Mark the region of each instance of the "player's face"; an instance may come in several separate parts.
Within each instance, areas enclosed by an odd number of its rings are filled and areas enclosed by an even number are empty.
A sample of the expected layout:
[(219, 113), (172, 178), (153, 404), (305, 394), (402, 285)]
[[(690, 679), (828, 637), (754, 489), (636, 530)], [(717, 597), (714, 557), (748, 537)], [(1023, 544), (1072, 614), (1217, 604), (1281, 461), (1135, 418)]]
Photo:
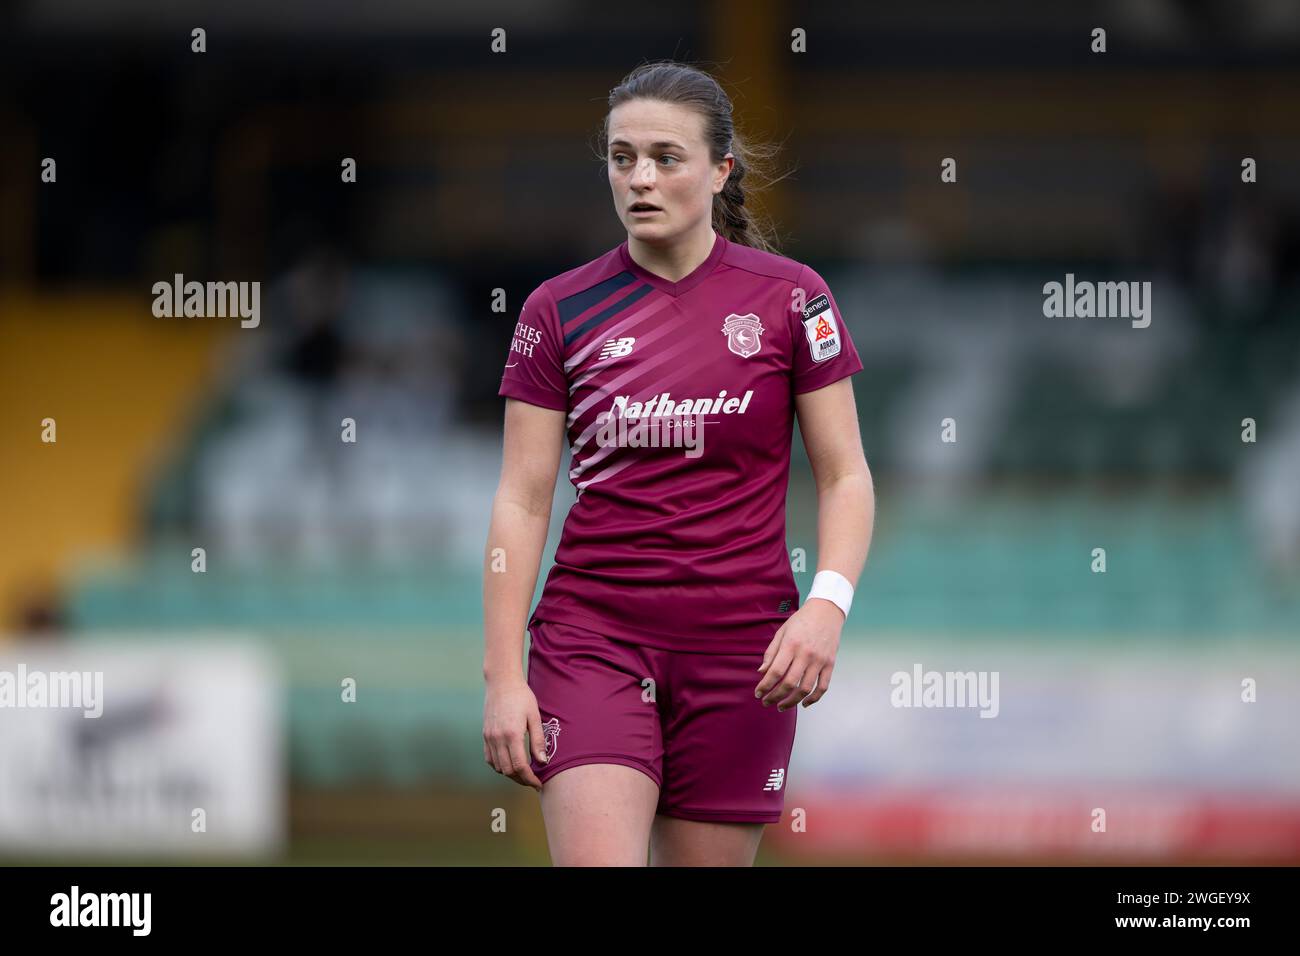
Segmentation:
[[(713, 197), (725, 183), (732, 161), (712, 162), (703, 136), (704, 118), (699, 112), (679, 105), (641, 98), (617, 106), (610, 114), (607, 167), (615, 208), (629, 235), (646, 242), (665, 243), (711, 221)], [(642, 212), (633, 207), (640, 202), (656, 208)]]

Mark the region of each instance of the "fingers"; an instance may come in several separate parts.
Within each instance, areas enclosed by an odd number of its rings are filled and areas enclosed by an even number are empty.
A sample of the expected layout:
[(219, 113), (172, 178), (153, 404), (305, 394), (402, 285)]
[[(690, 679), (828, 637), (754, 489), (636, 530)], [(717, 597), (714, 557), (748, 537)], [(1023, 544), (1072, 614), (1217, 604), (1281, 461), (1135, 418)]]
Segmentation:
[(810, 640), (807, 634), (798, 632), (787, 633), (788, 621), (780, 629), (769, 644), (759, 668), (763, 675), (755, 689), (755, 695), (766, 706), (775, 704), (780, 712), (803, 701), (805, 707), (821, 699), (828, 688), (834, 661), (834, 640), (828, 654), (821, 640)]
[(540, 791), (542, 786), (541, 782), (532, 771), (522, 734), (512, 741), (509, 749), (514, 769), (506, 775), (516, 782), (525, 785), (530, 786)]
[(503, 739), (498, 737), (493, 739), (490, 743), (493, 759), (493, 765), (497, 772), (508, 776), (515, 770), (510, 757), (508, 743)]
[[(822, 662), (819, 658), (807, 652), (796, 654), (792, 648), (787, 647), (779, 652), (756, 690), (764, 706), (776, 705), (779, 712), (783, 711), (805, 700), (816, 691), (816, 697), (806, 703), (814, 703), (823, 695), (828, 685), (833, 661)], [(818, 683), (824, 674), (825, 685)]]
[(793, 652), (784, 645), (777, 649), (755, 690), (755, 697), (763, 698), (780, 682), (793, 659)]
[(527, 722), (527, 732), (533, 757), (540, 763), (547, 764), (545, 736), (543, 730), (539, 711), (535, 707), (530, 710)]
[(780, 684), (773, 698), (778, 700), (777, 707), (779, 713), (793, 707), (811, 693), (815, 687), (819, 668), (813, 666), (809, 666), (803, 661), (797, 660), (795, 666), (790, 669), (789, 676), (797, 673), (801, 675), (787, 695), (779, 698)]
[(763, 680), (771, 679), (769, 690), (760, 698), (764, 706), (778, 704), (796, 688), (806, 668), (806, 664), (802, 658), (794, 658), (791, 654), (788, 660), (782, 661), (783, 655), (779, 655)]
[(761, 663), (758, 669), (760, 673), (765, 671), (771, 663), (781, 645), (786, 626), (783, 624), (777, 631), (773, 638), (766, 649)]
[[(533, 771), (529, 759), (529, 753), (524, 741), (525, 735), (521, 733), (512, 741), (506, 738), (489, 734), (484, 737), (484, 750), (485, 762), (496, 772), (508, 777), (517, 783), (541, 790), (542, 783)], [(533, 740), (542, 739), (540, 723), (540, 718), (535, 722), (536, 730), (528, 736)], [(538, 761), (544, 763), (545, 744), (543, 739), (541, 745), (542, 754)]]
[(784, 710), (788, 699), (793, 694), (797, 694), (800, 698), (806, 694), (799, 692), (799, 686), (804, 675), (808, 668), (806, 658), (801, 656), (792, 660), (782, 674), (775, 665), (771, 671), (777, 674), (779, 679), (775, 683), (771, 690), (762, 699), (763, 706), (776, 706), (778, 710)]
[(830, 680), (834, 667), (833, 660), (822, 669), (817, 678), (817, 685), (814, 691), (802, 701), (802, 705), (806, 708), (815, 703), (823, 697), (829, 687)]

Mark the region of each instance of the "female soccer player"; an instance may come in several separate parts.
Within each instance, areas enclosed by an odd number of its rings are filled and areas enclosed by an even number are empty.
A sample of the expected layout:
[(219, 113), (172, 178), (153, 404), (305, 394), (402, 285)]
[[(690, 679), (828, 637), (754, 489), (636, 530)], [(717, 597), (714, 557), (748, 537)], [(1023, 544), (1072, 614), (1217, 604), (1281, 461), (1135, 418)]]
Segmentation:
[[(776, 254), (746, 207), (742, 181), (754, 155), (734, 133), (731, 102), (711, 75), (668, 61), (640, 66), (612, 91), (602, 136), (613, 200), (628, 239), (598, 259), (541, 283), (524, 302), (499, 388), (506, 401), (503, 467), (492, 515), (485, 568), (484, 758), (496, 771), (539, 790), (552, 860), (557, 865), (646, 865), (723, 865), (752, 865), (765, 823), (780, 821), (799, 701), (807, 708), (826, 693), (854, 585), (866, 559), (875, 511), (872, 481), (862, 450), (850, 376), (863, 368), (831, 293), (814, 269)], [(818, 567), (807, 602), (800, 605), (785, 542), (786, 493), (795, 413), (811, 461), (818, 499)], [(547, 531), (561, 449), (567, 431), (576, 494), (540, 603), (528, 618)], [(531, 639), (526, 675), (522, 663), (525, 622)]]

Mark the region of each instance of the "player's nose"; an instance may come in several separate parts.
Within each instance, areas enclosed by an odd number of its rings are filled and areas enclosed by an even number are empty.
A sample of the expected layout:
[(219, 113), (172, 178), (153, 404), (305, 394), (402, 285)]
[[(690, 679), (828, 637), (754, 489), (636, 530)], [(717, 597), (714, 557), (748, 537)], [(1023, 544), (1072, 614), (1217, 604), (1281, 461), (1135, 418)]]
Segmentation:
[(639, 161), (633, 175), (633, 184), (646, 186), (653, 185), (655, 178), (655, 165), (652, 157), (645, 157)]

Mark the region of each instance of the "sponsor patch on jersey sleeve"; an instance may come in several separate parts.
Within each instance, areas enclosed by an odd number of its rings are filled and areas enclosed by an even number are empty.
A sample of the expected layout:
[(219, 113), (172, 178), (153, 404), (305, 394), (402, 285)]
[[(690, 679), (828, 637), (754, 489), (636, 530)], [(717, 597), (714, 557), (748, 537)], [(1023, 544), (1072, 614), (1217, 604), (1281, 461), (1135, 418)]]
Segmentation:
[(831, 359), (840, 353), (842, 345), (839, 329), (828, 297), (824, 292), (808, 303), (803, 312), (803, 323), (813, 362), (821, 362)]

